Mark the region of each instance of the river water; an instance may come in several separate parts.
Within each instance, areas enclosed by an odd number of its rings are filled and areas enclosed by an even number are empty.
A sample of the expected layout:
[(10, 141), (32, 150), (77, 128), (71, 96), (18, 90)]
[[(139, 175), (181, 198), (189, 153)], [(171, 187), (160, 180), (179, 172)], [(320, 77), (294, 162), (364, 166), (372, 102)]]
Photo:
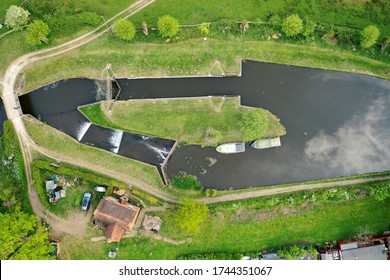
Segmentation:
[(3, 124), (4, 122), (7, 118), (3, 102), (1, 98), (0, 99), (0, 135), (3, 134), (4, 130), (3, 128)]
[[(167, 166), (167, 171), (170, 178), (181, 171), (196, 175), (205, 187), (221, 189), (234, 189), (296, 182), (388, 170), (390, 169), (390, 102), (390, 81), (370, 76), (281, 65), (243, 61), (242, 77), (171, 78), (119, 80), (122, 91), (120, 99), (178, 97), (228, 95), (240, 95), (242, 104), (247, 106), (260, 107), (267, 109), (280, 118), (281, 122), (286, 128), (287, 134), (281, 138), (282, 146), (264, 150), (256, 150), (247, 145), (244, 153), (226, 155), (216, 152), (214, 147), (179, 146), (172, 155)], [(76, 79), (61, 82), (33, 92), (21, 98), (23, 112), (40, 116), (51, 125), (63, 131), (82, 142), (104, 148), (123, 155), (147, 162), (148, 154), (144, 151), (154, 151), (152, 164), (158, 165), (160, 161), (156, 163), (155, 158), (168, 151), (172, 143), (158, 138), (151, 147), (145, 143), (146, 136), (122, 135), (119, 147), (111, 139), (118, 139), (120, 133), (102, 128), (95, 128), (76, 110), (77, 106), (97, 102), (96, 82), (82, 79)], [(149, 148), (140, 151), (136, 146), (122, 147), (127, 142)], [(137, 150), (136, 155), (127, 151)], [(211, 158), (216, 164), (210, 165)]]

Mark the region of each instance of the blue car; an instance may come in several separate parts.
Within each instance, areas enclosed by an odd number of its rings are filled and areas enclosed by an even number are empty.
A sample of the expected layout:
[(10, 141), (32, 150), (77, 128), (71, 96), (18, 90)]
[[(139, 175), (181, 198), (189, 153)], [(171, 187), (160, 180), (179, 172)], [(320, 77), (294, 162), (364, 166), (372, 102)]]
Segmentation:
[(92, 193), (90, 192), (86, 192), (85, 194), (84, 192), (82, 203), (82, 210), (87, 211), (89, 207), (92, 195)]

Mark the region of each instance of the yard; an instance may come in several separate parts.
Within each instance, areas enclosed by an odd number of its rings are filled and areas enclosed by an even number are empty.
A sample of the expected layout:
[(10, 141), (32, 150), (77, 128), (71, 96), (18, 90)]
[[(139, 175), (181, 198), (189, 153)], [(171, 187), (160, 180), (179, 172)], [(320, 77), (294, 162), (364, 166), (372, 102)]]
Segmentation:
[[(365, 227), (376, 233), (381, 233), (390, 227), (390, 213), (389, 200), (379, 202), (371, 198), (367, 198), (349, 201), (342, 201), (322, 203), (313, 207), (308, 206), (294, 207), (272, 207), (261, 210), (251, 210), (243, 208), (238, 208), (234, 211), (226, 210), (211, 211), (212, 214), (196, 235), (192, 236), (193, 242), (177, 246), (141, 236), (134, 238), (123, 239), (119, 244), (96, 243), (90, 242), (90, 237), (98, 233), (91, 232), (89, 236), (81, 240), (71, 237), (66, 237), (63, 241), (66, 253), (62, 258), (69, 259), (108, 259), (108, 253), (110, 249), (118, 248), (117, 259), (137, 259), (141, 260), (158, 259), (175, 259), (182, 255), (216, 252), (237, 253), (246, 253), (273, 248), (279, 248), (284, 245), (303, 244), (322, 244), (326, 241), (347, 239), (355, 235), (360, 228)], [(159, 213), (163, 218), (161, 234), (180, 240), (188, 236), (176, 230), (170, 220), (168, 213)]]

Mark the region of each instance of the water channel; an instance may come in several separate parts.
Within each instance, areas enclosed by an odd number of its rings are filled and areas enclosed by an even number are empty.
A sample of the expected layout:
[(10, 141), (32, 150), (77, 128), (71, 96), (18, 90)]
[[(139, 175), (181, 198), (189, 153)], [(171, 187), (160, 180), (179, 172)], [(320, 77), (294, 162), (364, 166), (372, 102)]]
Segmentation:
[(0, 97), (0, 135), (2, 135), (4, 131), (3, 126), (3, 124), (4, 122), (7, 118), (4, 105), (2, 100)]
[[(204, 186), (218, 189), (245, 188), (303, 181), (389, 170), (390, 166), (390, 100), (390, 81), (364, 75), (255, 62), (244, 61), (242, 67), (242, 77), (177, 78), (118, 80), (122, 90), (120, 98), (124, 100), (130, 99), (230, 95), (240, 95), (243, 105), (266, 108), (280, 118), (281, 122), (286, 128), (287, 134), (281, 138), (282, 146), (264, 150), (253, 149), (247, 144), (245, 153), (225, 155), (218, 153), (213, 147), (179, 146), (172, 155), (167, 166), (167, 173), (171, 177), (181, 171), (196, 175)], [(95, 80), (73, 79), (59, 82), (40, 89), (21, 97), (23, 112), (32, 114), (83, 143), (95, 146), (158, 166), (172, 146), (173, 141), (122, 132), (93, 125), (75, 108), (101, 100)], [(208, 158), (216, 159), (216, 163), (209, 166)]]

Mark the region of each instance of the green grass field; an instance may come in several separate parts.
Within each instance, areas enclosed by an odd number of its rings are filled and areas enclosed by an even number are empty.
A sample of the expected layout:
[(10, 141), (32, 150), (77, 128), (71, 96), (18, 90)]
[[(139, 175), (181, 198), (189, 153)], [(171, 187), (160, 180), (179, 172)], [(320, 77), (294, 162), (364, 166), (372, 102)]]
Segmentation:
[[(96, 243), (90, 242), (87, 238), (80, 240), (69, 237), (62, 242), (65, 253), (64, 258), (77, 259), (108, 259), (108, 250), (118, 247), (117, 259), (138, 259), (142, 260), (155, 259), (175, 259), (180, 255), (211, 252), (237, 252), (241, 253), (252, 252), (269, 248), (274, 248), (286, 245), (309, 243), (313, 244), (318, 243), (322, 244), (326, 241), (343, 240), (354, 236), (361, 227), (366, 227), (377, 234), (389, 229), (390, 223), (390, 213), (389, 200), (381, 202), (376, 201), (371, 198), (351, 201), (331, 202), (312, 207), (296, 208), (269, 208), (265, 210), (253, 211), (245, 213), (246, 209), (238, 209), (234, 212), (228, 211), (219, 211), (211, 215), (196, 236), (192, 236), (193, 242), (177, 246), (160, 241), (143, 237), (124, 239), (118, 244)], [(162, 225), (162, 234), (180, 240), (188, 236), (176, 230), (170, 222), (167, 223), (167, 214), (163, 214), (165, 218)], [(91, 235), (100, 235), (95, 230)]]
[(240, 125), (241, 115), (243, 111), (255, 110), (261, 113), (269, 124), (266, 132), (257, 134), (256, 138), (271, 138), (277, 136), (285, 135), (285, 130), (276, 117), (269, 112), (259, 108), (255, 108), (241, 107), (239, 98), (226, 98), (214, 97), (212, 98), (204, 98), (165, 100), (142, 100), (120, 101), (115, 103), (111, 113), (109, 113), (110, 102), (105, 102), (81, 108), (82, 112), (94, 123), (105, 126), (117, 128), (133, 132), (165, 138), (177, 140), (189, 144), (196, 144), (205, 146), (216, 145), (223, 142), (243, 142), (255, 140), (247, 137), (242, 130)]

